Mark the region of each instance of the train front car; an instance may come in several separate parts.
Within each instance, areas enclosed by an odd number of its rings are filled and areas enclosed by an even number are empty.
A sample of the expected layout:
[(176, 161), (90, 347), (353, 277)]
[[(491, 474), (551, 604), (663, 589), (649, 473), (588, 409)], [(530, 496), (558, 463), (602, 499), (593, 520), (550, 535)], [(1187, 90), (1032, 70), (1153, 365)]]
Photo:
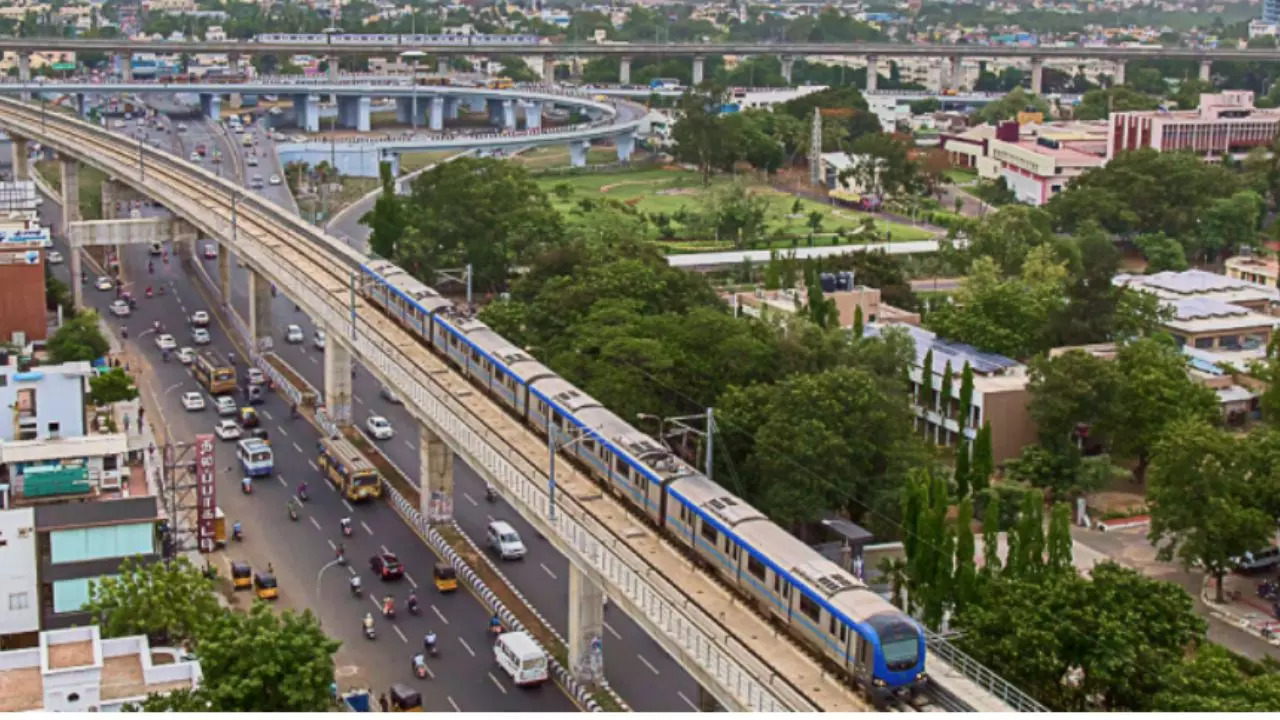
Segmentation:
[(927, 682), (925, 669), (926, 644), (920, 625), (883, 599), (878, 598), (887, 608), (868, 618), (862, 623), (875, 633), (876, 656), (872, 679), (872, 695), (879, 702), (895, 697), (908, 701), (924, 688)]

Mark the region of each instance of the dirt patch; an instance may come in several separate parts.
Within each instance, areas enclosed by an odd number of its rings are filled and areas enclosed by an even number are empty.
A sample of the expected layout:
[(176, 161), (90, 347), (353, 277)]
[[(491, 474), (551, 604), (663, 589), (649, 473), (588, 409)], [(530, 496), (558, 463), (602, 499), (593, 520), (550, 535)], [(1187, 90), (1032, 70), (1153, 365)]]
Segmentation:
[(656, 195), (667, 196), (696, 196), (700, 194), (700, 190), (695, 188), (668, 188), (670, 189), (661, 190), (656, 193)]
[(1104, 515), (1123, 513), (1127, 515), (1140, 515), (1144, 513), (1146, 508), (1145, 496), (1141, 492), (1131, 491), (1108, 490), (1094, 493), (1088, 497), (1088, 505), (1097, 513)]
[(635, 180), (625, 181), (603, 185), (598, 190), (599, 193), (604, 194), (618, 188), (630, 186), (643, 186), (657, 184), (666, 181), (662, 179), (654, 179), (652, 180)]

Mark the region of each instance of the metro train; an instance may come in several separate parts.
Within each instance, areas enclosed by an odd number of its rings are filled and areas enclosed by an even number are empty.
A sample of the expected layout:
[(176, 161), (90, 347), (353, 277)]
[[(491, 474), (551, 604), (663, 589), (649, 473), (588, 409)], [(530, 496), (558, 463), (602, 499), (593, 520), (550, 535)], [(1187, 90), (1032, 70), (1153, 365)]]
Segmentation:
[(612, 493), (646, 516), (654, 527), (687, 550), (807, 646), (848, 673), (880, 707), (894, 697), (913, 696), (925, 687), (925, 641), (920, 625), (853, 576), (770, 521), (763, 513), (736, 497), (481, 322), (457, 312), (453, 303), (390, 262), (378, 259), (362, 265), (358, 292), (407, 330), (413, 333), (536, 432), (553, 432), (558, 443)]
[(402, 46), (408, 48), (430, 45), (454, 45), (462, 47), (474, 45), (520, 45), (541, 43), (544, 39), (535, 35), (513, 35), (399, 34), (373, 34), (317, 33), (301, 34), (271, 33), (256, 35), (253, 42), (281, 44), (306, 44)]

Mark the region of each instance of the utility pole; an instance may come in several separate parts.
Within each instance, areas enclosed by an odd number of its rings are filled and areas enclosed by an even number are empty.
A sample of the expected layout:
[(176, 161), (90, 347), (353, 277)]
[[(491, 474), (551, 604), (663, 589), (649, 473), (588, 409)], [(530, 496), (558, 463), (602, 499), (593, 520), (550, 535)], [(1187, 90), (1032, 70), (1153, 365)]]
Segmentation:
[[(708, 407), (704, 414), (700, 414), (666, 417), (644, 413), (637, 414), (638, 419), (656, 420), (659, 426), (658, 438), (669, 451), (676, 452), (667, 441), (668, 435), (666, 428), (668, 424), (681, 429), (683, 435), (691, 434), (705, 439), (706, 443), (704, 449), (704, 473), (708, 479), (713, 479), (714, 441), (715, 424), (713, 407)], [(693, 424), (701, 421), (705, 423), (705, 428), (700, 428)]]

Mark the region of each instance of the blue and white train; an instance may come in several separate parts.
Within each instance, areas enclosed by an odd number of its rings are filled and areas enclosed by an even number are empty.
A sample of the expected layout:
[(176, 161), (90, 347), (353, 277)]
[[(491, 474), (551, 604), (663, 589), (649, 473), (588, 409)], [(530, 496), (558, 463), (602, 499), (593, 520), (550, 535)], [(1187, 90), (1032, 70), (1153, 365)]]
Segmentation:
[(255, 35), (254, 41), (260, 43), (309, 45), (322, 44), (351, 46), (356, 45), (393, 46), (406, 48), (443, 45), (465, 47), (473, 45), (519, 45), (538, 44), (544, 42), (544, 38), (535, 35), (443, 34), (361, 34), (339, 33), (305, 33), (299, 34), (277, 33)]
[(646, 516), (657, 529), (692, 553), (763, 612), (862, 686), (878, 706), (894, 696), (915, 695), (925, 684), (925, 641), (919, 625), (856, 578), (770, 521), (764, 514), (734, 496), (479, 321), (456, 314), (452, 303), (390, 262), (377, 259), (362, 266), (360, 293), (409, 331), (414, 333), (533, 429), (566, 442), (585, 432), (585, 438), (566, 450), (615, 495)]

